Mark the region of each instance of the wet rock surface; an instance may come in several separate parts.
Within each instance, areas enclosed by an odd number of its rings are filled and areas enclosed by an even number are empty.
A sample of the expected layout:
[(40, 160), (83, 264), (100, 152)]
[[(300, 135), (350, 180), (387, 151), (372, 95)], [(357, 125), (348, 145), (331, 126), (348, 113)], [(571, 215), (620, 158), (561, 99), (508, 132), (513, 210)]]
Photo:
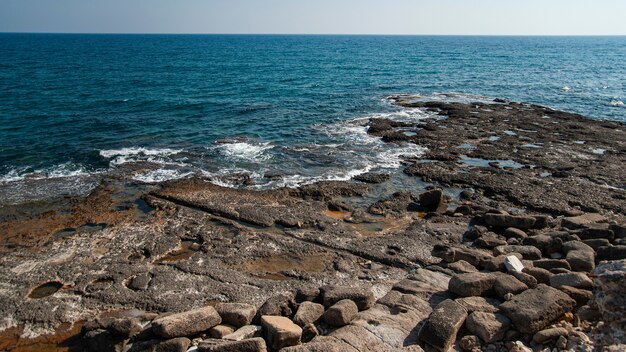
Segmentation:
[(380, 119), (367, 121), (368, 133), (390, 143), (416, 143), (429, 149), (421, 160), (408, 157), (404, 171), (367, 173), (350, 181), (325, 181), (294, 189), (258, 190), (224, 188), (196, 177), (154, 185), (129, 184), (126, 180), (108, 179), (88, 197), (0, 207), (0, 315), (0, 350), (66, 350), (71, 347), (89, 350), (149, 350), (264, 351), (401, 351), (458, 348), (469, 350), (524, 350), (528, 348), (590, 349), (595, 345), (618, 345), (623, 334), (623, 286), (626, 197), (626, 127), (619, 123), (596, 121), (534, 105), (504, 102), (463, 104), (421, 101), (410, 96), (395, 96), (394, 103), (431, 112), (433, 118), (412, 123)]

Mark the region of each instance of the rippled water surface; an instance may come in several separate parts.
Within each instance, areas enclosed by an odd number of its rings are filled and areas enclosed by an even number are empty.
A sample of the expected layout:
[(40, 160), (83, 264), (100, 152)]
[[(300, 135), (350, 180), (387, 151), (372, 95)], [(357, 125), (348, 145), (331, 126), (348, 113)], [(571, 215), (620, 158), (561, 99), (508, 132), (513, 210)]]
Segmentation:
[(0, 34), (0, 183), (21, 182), (25, 179), (82, 177), (108, 171), (134, 161), (149, 161), (160, 167), (133, 173), (136, 180), (155, 181), (197, 174), (216, 177), (250, 171), (256, 186), (291, 186), (316, 179), (344, 179), (369, 169), (397, 167), (401, 155), (419, 155), (423, 149), (414, 145), (391, 147), (367, 136), (362, 121), (375, 116), (412, 120), (426, 117), (423, 111), (393, 108), (384, 97), (396, 93), (431, 95), (443, 92), (459, 92), (455, 99), (479, 99), (473, 96), (501, 97), (542, 104), (596, 118), (626, 121), (626, 37), (482, 37), (340, 36), (213, 36)]

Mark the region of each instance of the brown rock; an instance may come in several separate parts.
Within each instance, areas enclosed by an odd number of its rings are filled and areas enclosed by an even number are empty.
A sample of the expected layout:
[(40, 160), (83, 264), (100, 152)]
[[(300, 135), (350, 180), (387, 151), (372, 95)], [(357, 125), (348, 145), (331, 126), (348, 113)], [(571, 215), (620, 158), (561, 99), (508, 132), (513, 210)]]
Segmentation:
[(463, 325), (467, 316), (467, 311), (459, 304), (451, 300), (445, 300), (436, 307), (430, 315), (427, 320), (418, 333), (418, 339), (432, 346), (440, 351), (448, 351), (450, 347), (454, 344), (458, 332)]
[(462, 297), (481, 296), (492, 290), (496, 279), (494, 275), (478, 272), (474, 273), (460, 274), (455, 276), (450, 279), (448, 287), (449, 291)]
[(489, 343), (495, 342), (501, 340), (511, 325), (510, 320), (505, 316), (501, 314), (488, 313), (484, 312), (474, 312), (468, 316), (465, 324), (468, 330), (481, 338), (484, 342)]
[(206, 330), (221, 323), (221, 318), (217, 312), (213, 307), (208, 306), (185, 312), (179, 313), (156, 319), (152, 323), (152, 330), (156, 335), (167, 338), (191, 336)]
[(252, 305), (241, 303), (220, 303), (215, 306), (216, 310), (222, 318), (222, 322), (225, 324), (231, 325), (237, 328), (250, 324), (256, 313), (256, 308)]
[(328, 324), (332, 326), (339, 327), (344, 326), (350, 323), (358, 313), (358, 308), (355, 303), (351, 300), (346, 299), (338, 302), (329, 308), (323, 315), (324, 321)]
[(535, 289), (529, 289), (515, 296), (510, 300), (499, 306), (501, 310), (513, 323), (520, 332), (528, 334), (532, 334), (546, 327), (565, 313), (570, 311), (577, 303), (566, 294), (558, 290), (548, 286), (541, 284)]
[(302, 334), (302, 328), (295, 324), (288, 318), (280, 316), (261, 316), (261, 323), (264, 329), (267, 342), (270, 348), (278, 350), (285, 347), (293, 346), (299, 344)]
[(309, 302), (304, 302), (300, 304), (298, 309), (293, 319), (294, 323), (302, 327), (308, 324), (313, 323), (317, 321), (321, 318), (324, 313), (324, 306), (320, 304)]
[(576, 288), (585, 289), (591, 289), (593, 286), (593, 281), (584, 273), (573, 272), (571, 273), (567, 273), (559, 274), (555, 275), (550, 278), (550, 286), (557, 288), (564, 286), (568, 286)]
[(327, 286), (323, 288), (323, 298), (325, 307), (329, 307), (342, 300), (349, 299), (355, 303), (360, 311), (368, 309), (374, 305), (375, 301), (374, 296), (370, 289), (353, 287), (335, 286)]
[(209, 329), (208, 331), (208, 335), (213, 338), (220, 339), (221, 339), (225, 336), (226, 336), (235, 332), (235, 327), (234, 327), (230, 325), (224, 325), (220, 324)]
[(200, 342), (198, 345), (198, 352), (267, 352), (267, 347), (265, 341), (261, 338), (254, 338), (238, 341), (226, 341), (218, 343), (212, 343)]

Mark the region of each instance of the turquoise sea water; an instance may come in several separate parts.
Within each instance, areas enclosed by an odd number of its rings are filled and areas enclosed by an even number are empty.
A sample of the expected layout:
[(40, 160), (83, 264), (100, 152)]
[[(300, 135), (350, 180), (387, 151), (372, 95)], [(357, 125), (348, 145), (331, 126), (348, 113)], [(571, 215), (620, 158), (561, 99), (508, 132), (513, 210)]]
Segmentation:
[[(398, 167), (399, 155), (421, 153), (420, 146), (388, 146), (366, 136), (362, 120), (379, 115), (403, 120), (424, 118), (423, 111), (393, 108), (384, 97), (397, 93), (421, 94), (439, 99), (470, 100), (500, 97), (546, 105), (596, 118), (626, 121), (626, 37), (439, 37), (417, 36), (297, 36), (0, 34), (0, 184), (5, 185), (35, 179), (78, 178), (112, 171), (130, 162), (147, 161), (160, 166), (144, 172), (134, 172), (131, 176), (140, 181), (155, 181), (195, 174), (214, 177), (249, 171), (256, 186), (290, 186), (318, 179), (344, 179), (368, 169)], [(283, 177), (263, 177), (280, 173)]]

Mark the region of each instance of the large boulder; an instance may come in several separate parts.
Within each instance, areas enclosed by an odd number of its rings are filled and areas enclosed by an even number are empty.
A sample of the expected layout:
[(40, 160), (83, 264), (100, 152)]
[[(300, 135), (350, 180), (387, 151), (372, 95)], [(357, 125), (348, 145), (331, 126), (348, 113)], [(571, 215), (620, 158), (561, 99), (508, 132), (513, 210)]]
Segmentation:
[(256, 308), (250, 304), (238, 303), (220, 303), (215, 306), (216, 310), (222, 318), (222, 322), (225, 324), (231, 325), (238, 328), (247, 325), (251, 323), (256, 313)]
[(344, 326), (350, 323), (358, 313), (358, 308), (356, 304), (351, 300), (346, 299), (340, 301), (336, 303), (332, 306), (323, 314), (323, 318), (325, 322), (331, 326), (339, 327)]
[(593, 285), (593, 282), (586, 274), (577, 272), (570, 273), (566, 273), (560, 274), (555, 275), (550, 278), (550, 286), (557, 288), (560, 288), (564, 286), (568, 286), (581, 289), (591, 289)]
[(368, 309), (374, 305), (375, 301), (374, 295), (370, 289), (344, 286), (325, 286), (323, 289), (323, 301), (325, 306), (329, 307), (342, 300), (349, 299), (355, 303), (360, 311)]
[(503, 339), (506, 332), (511, 325), (511, 321), (504, 315), (484, 312), (474, 312), (468, 316), (465, 324), (468, 330), (479, 337), (485, 342), (490, 343), (498, 341)]
[(481, 296), (491, 291), (496, 280), (496, 276), (491, 274), (485, 273), (478, 272), (474, 273), (470, 273), (460, 274), (453, 277), (449, 280), (448, 290), (453, 293), (462, 297)]
[(261, 316), (261, 323), (265, 332), (266, 339), (269, 346), (272, 349), (278, 350), (285, 347), (293, 346), (299, 344), (302, 336), (303, 329), (295, 324), (288, 318), (280, 316)]
[(152, 331), (160, 337), (169, 338), (191, 336), (207, 330), (221, 323), (221, 318), (217, 311), (212, 306), (208, 306), (189, 311), (175, 314), (160, 318), (155, 319), (152, 323)]
[(321, 318), (324, 313), (324, 306), (320, 304), (311, 302), (302, 302), (299, 306), (297, 311), (293, 319), (294, 323), (302, 327), (308, 324), (313, 323), (317, 321)]
[(556, 289), (543, 284), (539, 284), (536, 289), (529, 289), (515, 296), (510, 300), (499, 306), (501, 310), (513, 323), (518, 330), (523, 333), (532, 334), (547, 327), (552, 322), (560, 317), (565, 313), (570, 311), (575, 307), (576, 302), (566, 294)]
[(569, 229), (577, 229), (589, 224), (594, 223), (606, 222), (606, 217), (600, 214), (592, 213), (587, 213), (579, 216), (563, 218), (561, 222), (561, 227)]
[(570, 241), (563, 244), (563, 250), (566, 254), (566, 260), (570, 265), (571, 269), (575, 271), (590, 272), (595, 268), (595, 251), (589, 246), (581, 242), (577, 241)]
[(535, 225), (536, 219), (531, 216), (512, 215), (502, 214), (493, 214), (489, 213), (484, 215), (484, 220), (486, 224), (494, 227), (507, 228), (511, 227), (521, 229), (530, 229)]
[(457, 333), (463, 325), (468, 315), (466, 309), (462, 306), (454, 301), (450, 300), (445, 300), (436, 307), (430, 315), (427, 320), (418, 333), (418, 339), (430, 345), (440, 351), (448, 351), (456, 339)]

